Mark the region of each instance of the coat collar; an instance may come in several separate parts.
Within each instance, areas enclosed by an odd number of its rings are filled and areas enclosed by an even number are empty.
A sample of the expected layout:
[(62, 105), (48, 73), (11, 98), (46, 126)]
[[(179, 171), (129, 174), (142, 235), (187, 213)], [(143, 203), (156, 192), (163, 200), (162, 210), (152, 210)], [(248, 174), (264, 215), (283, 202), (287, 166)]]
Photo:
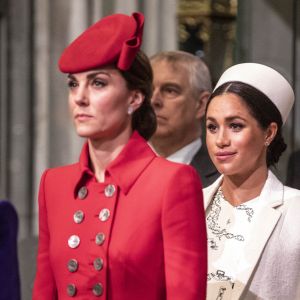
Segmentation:
[[(249, 260), (249, 268), (237, 275), (236, 281), (232, 295), (233, 299), (239, 299), (241, 296), (251, 277), (266, 245), (281, 215), (281, 211), (279, 208), (283, 205), (284, 186), (270, 170), (268, 173), (268, 177), (260, 195), (260, 201), (264, 201), (266, 203), (265, 207), (256, 218), (254, 225), (253, 232), (257, 233), (250, 238), (246, 246), (247, 251), (246, 255)], [(214, 195), (221, 184), (224, 176), (220, 176), (215, 182), (204, 190), (204, 201), (205, 209), (207, 209)]]
[[(124, 194), (127, 194), (134, 183), (143, 171), (151, 162), (156, 156), (143, 138), (136, 132), (134, 132), (128, 142), (114, 161), (109, 164), (106, 170), (106, 177), (111, 177), (113, 182), (118, 185)], [(76, 178), (76, 182), (74, 192), (74, 196), (76, 196), (79, 189), (84, 183), (92, 178), (95, 180), (94, 175), (90, 167), (89, 148), (87, 141), (83, 147), (79, 161), (79, 170), (78, 175)]]

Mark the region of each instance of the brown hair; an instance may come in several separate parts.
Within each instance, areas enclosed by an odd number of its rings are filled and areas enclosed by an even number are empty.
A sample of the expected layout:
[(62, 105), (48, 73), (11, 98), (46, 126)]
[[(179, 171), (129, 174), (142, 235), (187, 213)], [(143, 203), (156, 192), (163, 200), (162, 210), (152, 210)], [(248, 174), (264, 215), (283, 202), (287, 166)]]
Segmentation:
[(153, 109), (151, 105), (151, 100), (153, 89), (153, 75), (151, 66), (148, 57), (140, 50), (139, 50), (129, 70), (125, 71), (120, 71), (127, 83), (127, 87), (131, 90), (140, 90), (145, 97), (143, 102), (141, 106), (133, 113), (132, 120), (132, 128), (138, 131), (141, 136), (148, 140), (152, 136), (155, 131), (157, 126), (156, 117)]

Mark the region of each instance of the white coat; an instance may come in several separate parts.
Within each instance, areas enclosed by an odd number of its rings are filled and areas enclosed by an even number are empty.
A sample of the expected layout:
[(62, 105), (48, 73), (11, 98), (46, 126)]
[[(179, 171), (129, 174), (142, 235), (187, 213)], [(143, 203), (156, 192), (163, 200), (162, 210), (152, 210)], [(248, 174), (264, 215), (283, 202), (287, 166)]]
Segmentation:
[[(238, 274), (230, 299), (234, 300), (238, 299), (247, 300), (255, 299), (278, 300), (292, 300), (300, 299), (300, 190), (293, 189), (283, 185), (270, 170), (267, 179), (259, 198), (263, 201), (271, 198), (270, 205), (265, 207), (257, 218), (254, 231), (256, 233), (248, 240), (246, 248), (250, 264), (249, 268)], [(204, 193), (205, 209), (207, 209), (216, 192), (222, 181), (222, 176), (211, 185), (203, 190)]]

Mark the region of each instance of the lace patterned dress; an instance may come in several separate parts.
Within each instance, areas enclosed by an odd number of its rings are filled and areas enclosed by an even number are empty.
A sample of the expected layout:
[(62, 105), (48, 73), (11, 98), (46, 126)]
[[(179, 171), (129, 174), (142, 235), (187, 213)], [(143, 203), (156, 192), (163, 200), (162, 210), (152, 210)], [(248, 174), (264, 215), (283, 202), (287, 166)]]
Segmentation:
[(251, 235), (253, 221), (259, 210), (263, 208), (263, 203), (260, 202), (258, 197), (248, 201), (243, 204), (236, 206), (232, 206), (224, 197), (220, 186), (208, 208), (206, 215), (208, 243), (208, 273), (207, 275), (208, 285), (220, 282), (228, 282), (233, 288), (235, 280), (237, 274), (249, 266), (247, 259), (245, 245), (247, 240)]

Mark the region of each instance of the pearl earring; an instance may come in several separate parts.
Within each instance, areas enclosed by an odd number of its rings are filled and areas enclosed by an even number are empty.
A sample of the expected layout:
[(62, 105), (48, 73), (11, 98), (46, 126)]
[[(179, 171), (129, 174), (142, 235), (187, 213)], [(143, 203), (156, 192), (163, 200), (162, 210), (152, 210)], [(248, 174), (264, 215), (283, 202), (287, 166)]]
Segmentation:
[(266, 147), (268, 147), (270, 143), (268, 142), (270, 141), (266, 141), (265, 144)]
[(132, 106), (129, 106), (128, 109), (127, 113), (129, 114), (127, 115), (131, 115), (133, 113), (133, 109)]

